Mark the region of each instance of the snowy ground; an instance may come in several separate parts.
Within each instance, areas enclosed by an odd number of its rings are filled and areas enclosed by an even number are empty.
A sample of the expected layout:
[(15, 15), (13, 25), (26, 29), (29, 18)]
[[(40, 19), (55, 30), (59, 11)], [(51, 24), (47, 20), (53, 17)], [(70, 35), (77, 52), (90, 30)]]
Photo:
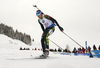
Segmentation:
[[(46, 59), (35, 59), (33, 58), (39, 55), (43, 53), (40, 51), (35, 51), (31, 49), (34, 47), (32, 46), (27, 46), (23, 43), (17, 40), (13, 40), (3, 35), (0, 35), (0, 68), (99, 68), (100, 66), (100, 58), (90, 58), (87, 56), (79, 56), (69, 55), (65, 55), (57, 54), (50, 52), (50, 56)], [(20, 47), (29, 47), (31, 50), (19, 50)], [(33, 57), (31, 56), (32, 54), (33, 56)]]

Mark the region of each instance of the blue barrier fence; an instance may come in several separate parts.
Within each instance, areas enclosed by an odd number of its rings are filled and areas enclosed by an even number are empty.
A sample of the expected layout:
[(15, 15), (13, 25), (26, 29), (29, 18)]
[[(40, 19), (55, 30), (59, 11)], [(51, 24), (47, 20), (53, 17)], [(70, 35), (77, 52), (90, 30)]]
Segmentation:
[[(91, 53), (93, 57), (95, 57), (100, 58), (100, 50), (92, 50)], [(90, 56), (91, 58), (91, 55)]]
[(85, 56), (89, 56), (89, 53), (74, 53), (75, 56), (81, 55)]

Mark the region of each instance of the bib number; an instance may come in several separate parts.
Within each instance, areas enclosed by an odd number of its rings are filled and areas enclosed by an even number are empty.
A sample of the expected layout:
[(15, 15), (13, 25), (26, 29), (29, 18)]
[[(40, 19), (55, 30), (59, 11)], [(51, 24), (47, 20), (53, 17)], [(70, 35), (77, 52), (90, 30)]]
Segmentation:
[(48, 23), (44, 23), (45, 27), (48, 27)]

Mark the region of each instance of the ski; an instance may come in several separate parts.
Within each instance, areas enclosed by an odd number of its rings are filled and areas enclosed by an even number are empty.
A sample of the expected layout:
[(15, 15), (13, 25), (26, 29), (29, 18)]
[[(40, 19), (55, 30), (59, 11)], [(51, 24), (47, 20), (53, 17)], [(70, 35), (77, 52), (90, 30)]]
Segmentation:
[(35, 59), (46, 59), (50, 56), (42, 56), (38, 55), (40, 56), (35, 56), (31, 55), (32, 58)]

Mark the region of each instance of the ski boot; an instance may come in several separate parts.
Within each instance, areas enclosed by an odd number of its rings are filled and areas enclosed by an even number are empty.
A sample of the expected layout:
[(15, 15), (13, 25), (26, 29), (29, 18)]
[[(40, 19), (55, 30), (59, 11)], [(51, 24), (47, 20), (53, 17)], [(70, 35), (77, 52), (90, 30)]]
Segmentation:
[(47, 57), (45, 53), (41, 54), (43, 55), (40, 55), (41, 60), (42, 59), (46, 59)]
[(45, 52), (44, 51), (42, 55), (40, 55), (40, 58), (47, 58), (49, 54), (49, 49), (46, 49)]
[(49, 49), (45, 49), (45, 53), (47, 57), (49, 54)]

